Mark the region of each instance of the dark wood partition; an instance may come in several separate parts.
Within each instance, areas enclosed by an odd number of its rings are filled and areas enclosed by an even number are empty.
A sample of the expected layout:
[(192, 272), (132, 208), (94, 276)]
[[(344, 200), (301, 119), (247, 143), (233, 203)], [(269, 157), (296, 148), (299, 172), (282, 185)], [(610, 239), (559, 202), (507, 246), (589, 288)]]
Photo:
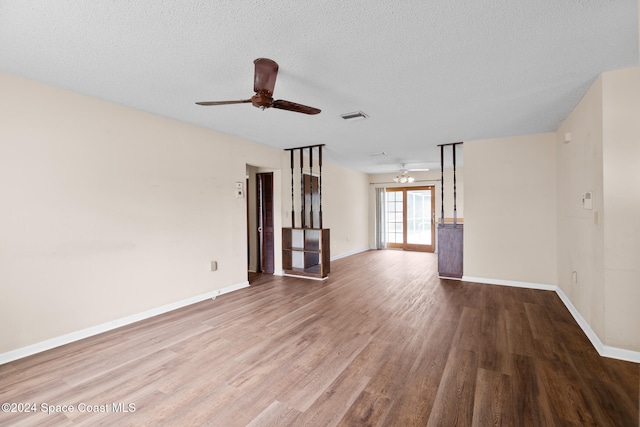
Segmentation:
[[(457, 222), (457, 206), (456, 199), (457, 195), (456, 186), (456, 148), (463, 143), (461, 142), (446, 144), (440, 145), (441, 163), (441, 218), (438, 227), (438, 273), (441, 278), (461, 279), (463, 275), (463, 224)], [(445, 223), (444, 210), (445, 189), (444, 184), (445, 147), (451, 147), (453, 163), (453, 223), (449, 224)]]
[[(286, 149), (290, 152), (291, 174), (291, 227), (282, 229), (283, 255), (283, 266), (284, 274), (317, 279), (325, 279), (330, 271), (330, 230), (323, 227), (322, 204), (322, 145), (315, 145)], [(296, 215), (295, 176), (299, 176), (299, 200), (300, 206), (298, 218)], [(318, 174), (314, 174), (314, 153), (317, 160)], [(308, 166), (305, 166), (305, 157), (307, 160)], [(296, 172), (296, 164), (299, 170)]]

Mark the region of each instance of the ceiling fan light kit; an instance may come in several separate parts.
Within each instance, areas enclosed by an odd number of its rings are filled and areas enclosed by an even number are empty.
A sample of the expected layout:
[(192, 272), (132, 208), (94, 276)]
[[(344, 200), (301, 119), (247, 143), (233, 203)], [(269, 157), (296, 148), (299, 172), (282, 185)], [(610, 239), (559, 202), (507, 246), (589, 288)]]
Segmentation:
[(408, 183), (412, 183), (414, 182), (414, 178), (408, 174), (408, 172), (405, 168), (403, 163), (402, 167), (401, 174), (397, 175), (394, 179), (395, 184), (396, 183), (400, 183), (404, 184)]
[(255, 70), (254, 73), (254, 90), (255, 94), (250, 99), (227, 101), (216, 101), (196, 102), (197, 105), (207, 106), (237, 104), (244, 103), (250, 103), (254, 106), (262, 110), (273, 107), (274, 108), (312, 115), (320, 113), (320, 109), (284, 100), (273, 100), (273, 94), (279, 66), (275, 61), (265, 58), (259, 58), (254, 61)]

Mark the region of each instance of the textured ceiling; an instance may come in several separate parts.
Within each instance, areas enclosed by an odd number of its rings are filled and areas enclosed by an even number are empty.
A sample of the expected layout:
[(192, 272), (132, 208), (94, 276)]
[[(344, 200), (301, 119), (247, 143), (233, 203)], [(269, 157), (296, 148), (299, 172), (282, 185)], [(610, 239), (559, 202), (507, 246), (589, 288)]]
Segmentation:
[[(554, 131), (601, 72), (638, 65), (637, 0), (417, 0), (399, 2), (352, 0), (299, 1), (217, 0), (182, 1), (174, 0), (58, 0), (54, 1), (0, 0), (0, 70), (24, 77), (281, 148), (326, 143), (326, 153), (331, 161), (369, 173), (397, 171), (404, 162), (409, 167), (439, 167), (437, 144), (476, 139)], [(248, 104), (203, 107), (193, 104), (197, 101), (246, 99), (253, 95), (253, 59), (267, 56), (281, 65), (275, 89), (275, 99), (284, 99), (321, 108), (322, 114), (311, 116), (273, 109), (262, 111)], [(339, 114), (362, 110), (370, 116), (367, 120), (345, 122)], [(385, 150), (387, 156), (371, 156)]]

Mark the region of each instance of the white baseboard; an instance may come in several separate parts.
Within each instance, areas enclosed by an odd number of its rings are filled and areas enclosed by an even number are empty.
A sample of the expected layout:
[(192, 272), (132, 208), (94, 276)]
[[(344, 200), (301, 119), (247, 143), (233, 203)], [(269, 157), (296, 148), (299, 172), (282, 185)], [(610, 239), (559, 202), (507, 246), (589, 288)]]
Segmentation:
[(526, 282), (506, 280), (499, 279), (483, 278), (473, 277), (467, 276), (463, 276), (462, 279), (464, 281), (504, 286), (543, 290), (548, 290), (555, 291), (558, 287), (555, 285), (545, 284)]
[(77, 331), (14, 350), (0, 354), (0, 365), (76, 341), (96, 335), (152, 317), (203, 301), (210, 298), (215, 299), (217, 296), (238, 290), (249, 286), (248, 280), (240, 283), (172, 303), (118, 319), (95, 326)]
[[(225, 294), (239, 290), (250, 286), (249, 282), (248, 281), (244, 281), (239, 283), (222, 288), (215, 291), (216, 295), (217, 296)], [(206, 296), (205, 298), (202, 299), (206, 299)]]
[(468, 276), (463, 276), (462, 280), (465, 281), (478, 283), (527, 288), (533, 289), (553, 291), (557, 294), (592, 344), (600, 356), (622, 360), (636, 363), (640, 363), (640, 352), (614, 347), (604, 345), (598, 336), (595, 332), (566, 295), (561, 288), (556, 285), (522, 282), (497, 279), (470, 277)]
[(561, 288), (557, 287), (556, 292), (576, 321), (583, 330), (593, 345), (601, 356), (638, 363), (640, 363), (640, 352), (614, 347), (604, 345), (600, 339), (570, 300), (562, 290)]
[(333, 261), (350, 256), (371, 250), (367, 246), (366, 248), (362, 248), (357, 250), (341, 254), (330, 258), (331, 261)]
[(328, 279), (328, 277), (316, 277), (300, 275), (283, 273), (282, 276), (287, 277), (291, 277), (308, 280), (323, 281)]

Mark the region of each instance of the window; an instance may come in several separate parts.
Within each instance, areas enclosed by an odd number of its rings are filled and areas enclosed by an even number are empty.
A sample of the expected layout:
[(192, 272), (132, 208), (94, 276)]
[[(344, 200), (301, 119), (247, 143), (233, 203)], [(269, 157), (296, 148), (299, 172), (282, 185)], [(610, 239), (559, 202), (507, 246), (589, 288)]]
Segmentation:
[(387, 188), (386, 207), (387, 246), (391, 248), (400, 248), (406, 250), (426, 251), (434, 252), (434, 234), (435, 230), (434, 217), (435, 211), (434, 186), (420, 187)]

